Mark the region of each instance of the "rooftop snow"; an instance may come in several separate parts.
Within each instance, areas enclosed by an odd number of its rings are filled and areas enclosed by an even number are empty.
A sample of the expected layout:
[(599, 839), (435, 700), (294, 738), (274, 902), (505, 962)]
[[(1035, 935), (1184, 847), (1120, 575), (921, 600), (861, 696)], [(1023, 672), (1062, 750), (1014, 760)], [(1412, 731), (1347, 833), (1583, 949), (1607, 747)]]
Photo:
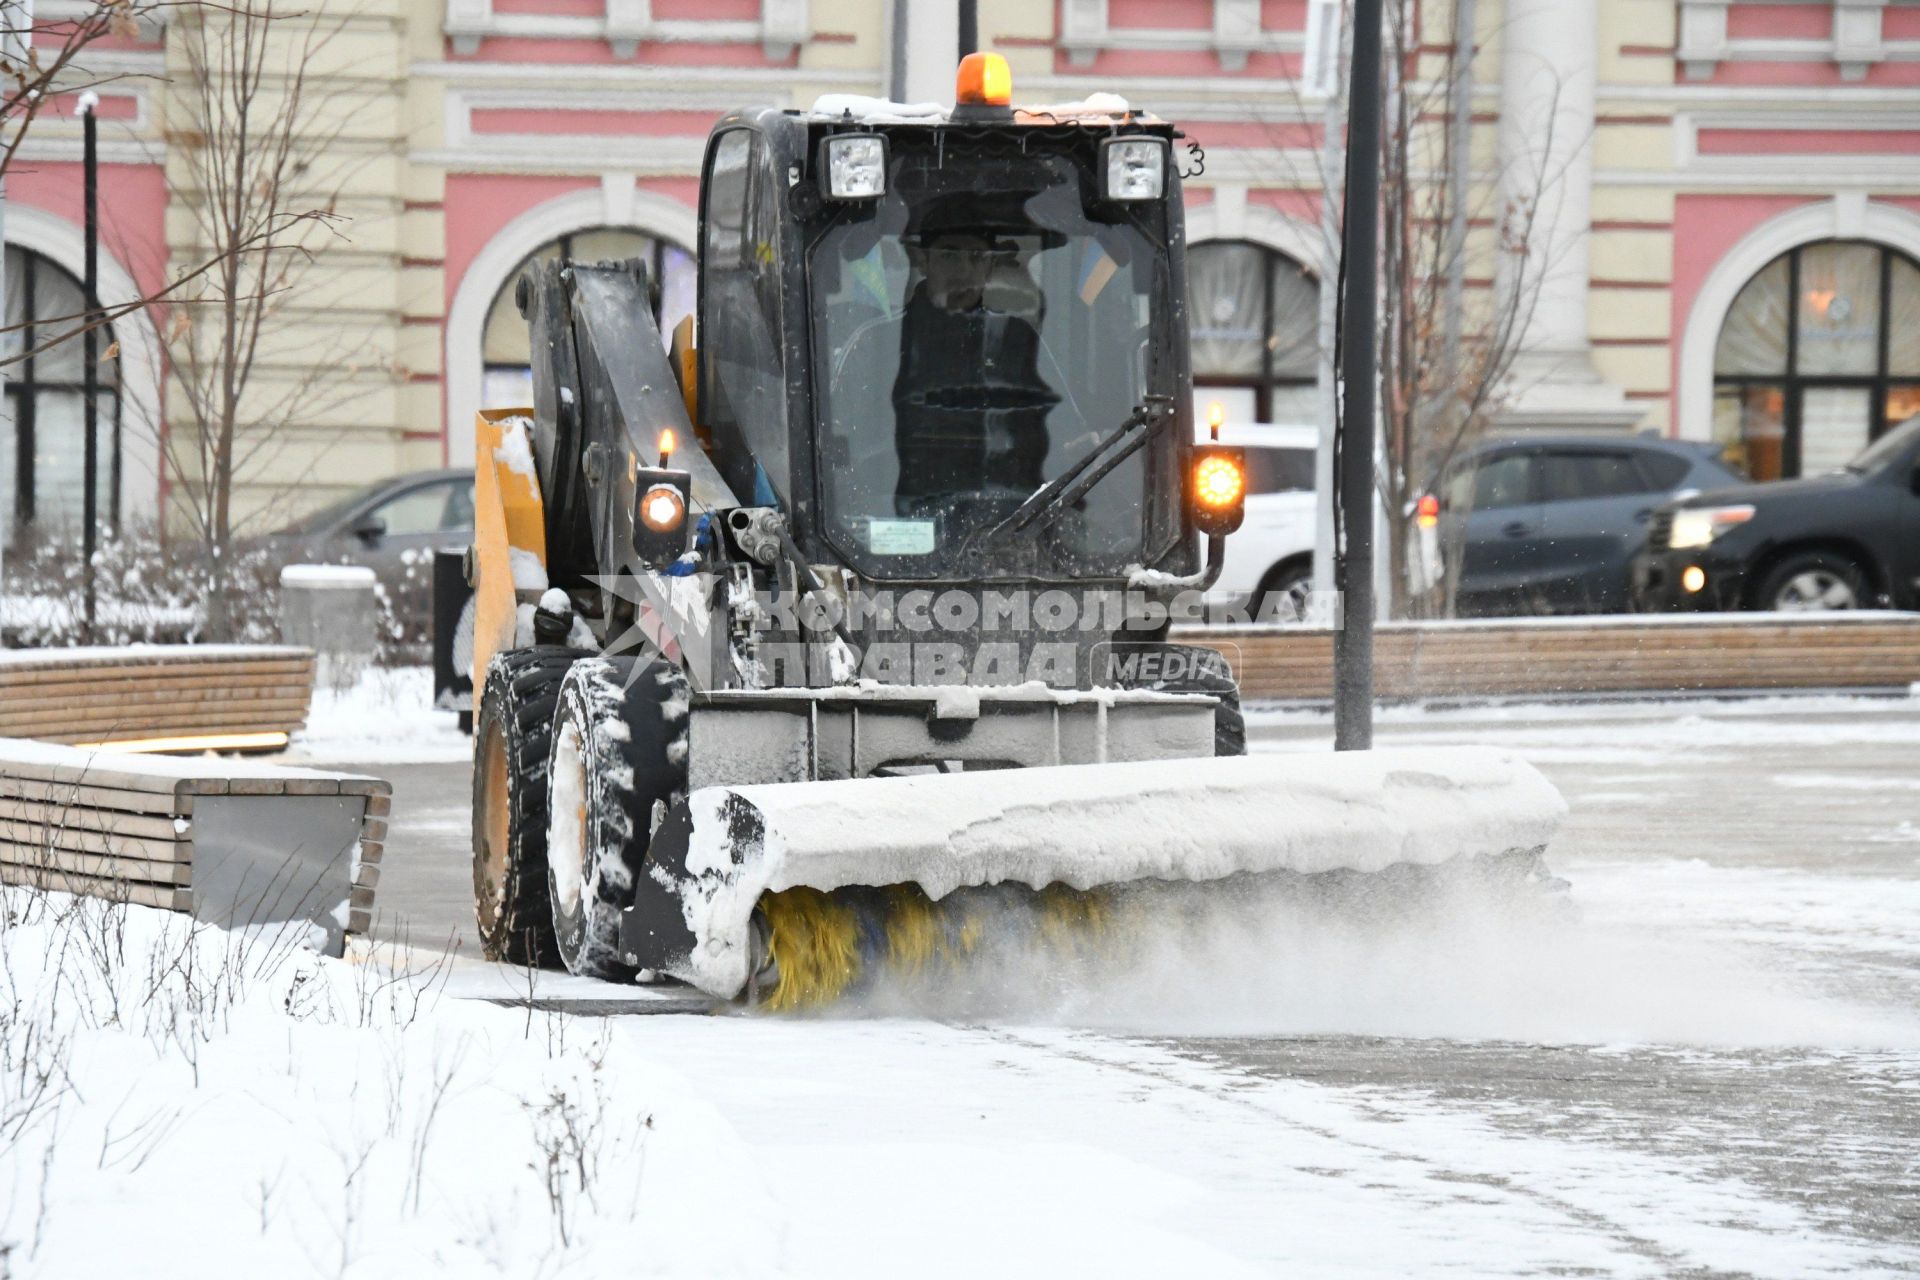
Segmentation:
[[(941, 124), (951, 121), (952, 106), (936, 103), (902, 103), (854, 94), (827, 94), (817, 98), (808, 114), (813, 120), (851, 120), (863, 124)], [(1133, 112), (1125, 98), (1112, 93), (1096, 93), (1075, 102), (1014, 107), (1016, 118), (1021, 123), (1043, 123), (1048, 117), (1061, 122), (1079, 121), (1092, 124), (1115, 123), (1125, 120), (1148, 121), (1153, 117)]]

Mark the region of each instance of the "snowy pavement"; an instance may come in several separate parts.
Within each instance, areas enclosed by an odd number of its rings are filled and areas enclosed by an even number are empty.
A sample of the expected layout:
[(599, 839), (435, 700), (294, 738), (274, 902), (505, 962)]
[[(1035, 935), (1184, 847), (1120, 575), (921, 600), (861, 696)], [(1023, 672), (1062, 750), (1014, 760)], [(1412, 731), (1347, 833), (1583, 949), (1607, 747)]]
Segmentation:
[[(1317, 918), (1305, 905), (1179, 940), (1152, 973), (994, 1018), (660, 1016), (607, 1019), (623, 1056), (686, 1079), (725, 1125), (738, 1202), (768, 1271), (832, 1276), (1059, 1272), (1115, 1274), (1896, 1275), (1920, 1271), (1920, 701), (1909, 697), (1388, 712), (1382, 744), (1487, 743), (1533, 758), (1572, 804), (1550, 862), (1571, 884), (1576, 916), (1519, 921), (1471, 902), (1374, 925)], [(395, 813), (381, 893), (389, 933), (461, 940), (471, 955), (464, 765), (409, 728), (404, 763), (329, 755), (395, 781)], [(1324, 717), (1288, 712), (1253, 716), (1255, 751), (1319, 750), (1330, 734)]]

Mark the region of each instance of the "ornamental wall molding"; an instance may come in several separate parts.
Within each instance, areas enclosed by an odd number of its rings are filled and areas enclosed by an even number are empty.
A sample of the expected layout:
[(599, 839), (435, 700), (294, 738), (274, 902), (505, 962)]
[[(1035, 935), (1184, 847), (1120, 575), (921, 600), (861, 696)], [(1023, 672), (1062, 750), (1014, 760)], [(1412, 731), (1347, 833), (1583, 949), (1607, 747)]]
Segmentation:
[(1304, 32), (1263, 29), (1260, 0), (1214, 0), (1212, 26), (1205, 28), (1115, 28), (1110, 25), (1108, 0), (1061, 0), (1059, 43), (1072, 67), (1089, 68), (1100, 53), (1112, 50), (1160, 52), (1214, 52), (1225, 71), (1243, 70), (1251, 53), (1301, 53), (1305, 46)]
[(1830, 61), (1838, 65), (1843, 80), (1860, 81), (1874, 64), (1891, 59), (1920, 59), (1920, 40), (1885, 41), (1882, 19), (1887, 0), (1833, 0), (1832, 34), (1825, 38), (1730, 37), (1728, 11), (1738, 0), (1681, 0), (1676, 55), (1688, 80), (1711, 79), (1721, 62), (1791, 62)]
[(447, 0), (443, 29), (457, 53), (469, 56), (478, 52), (482, 40), (493, 37), (565, 40), (606, 40), (616, 58), (631, 58), (642, 42), (758, 43), (770, 60), (786, 60), (812, 36), (808, 0), (762, 0), (759, 20), (655, 20), (650, 0), (607, 0), (605, 17), (495, 12), (492, 0)]

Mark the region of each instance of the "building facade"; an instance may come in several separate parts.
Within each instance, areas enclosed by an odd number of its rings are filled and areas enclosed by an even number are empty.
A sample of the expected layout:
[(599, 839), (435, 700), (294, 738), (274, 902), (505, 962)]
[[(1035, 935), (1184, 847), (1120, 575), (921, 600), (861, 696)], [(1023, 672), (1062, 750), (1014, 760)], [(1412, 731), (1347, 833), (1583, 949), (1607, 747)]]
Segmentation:
[[(1501, 415), (1513, 429), (1645, 430), (1724, 443), (1760, 478), (1833, 467), (1890, 424), (1920, 410), (1920, 3), (1915, 0), (1476, 0), (1471, 85), (1472, 292), (1496, 298), (1506, 270), (1499, 209), (1527, 208), (1533, 285)], [(825, 92), (950, 101), (957, 19), (948, 0), (359, 0), (319, 72), (353, 105), (328, 142), (347, 162), (330, 194), (346, 221), (316, 286), (285, 302), (260, 377), (283, 386), (326, 383), (276, 424), (286, 443), (240, 481), (240, 509), (273, 519), (385, 474), (468, 459), (476, 408), (521, 398), (527, 357), (510, 285), (527, 260), (545, 254), (646, 257), (655, 267), (667, 323), (691, 310), (699, 164), (710, 123), (727, 109), (806, 105)], [(1236, 418), (1317, 422), (1328, 404), (1322, 325), (1330, 233), (1321, 196), (1338, 106), (1324, 90), (1329, 11), (1314, 0), (981, 0), (980, 44), (1009, 58), (1019, 101), (1044, 104), (1108, 91), (1180, 124), (1199, 149), (1185, 154), (1196, 372)], [(195, 259), (167, 88), (183, 71), (165, 20), (101, 43), (86, 58), (102, 86), (103, 305), (151, 293)], [(7, 179), (8, 315), (16, 323), (54, 314), (80, 269), (79, 126), (57, 103), (36, 125)], [(166, 377), (171, 317), (159, 308), (116, 322), (109, 383), (113, 504), (123, 516), (155, 515), (168, 505), (167, 435), (192, 428)], [(8, 422), (0, 448), (0, 515), (52, 524), (79, 510), (72, 354), (58, 349), (7, 371)], [(1404, 88), (1417, 94), (1451, 41), (1454, 9), (1409, 1)], [(63, 0), (40, 0), (39, 20), (59, 20)]]

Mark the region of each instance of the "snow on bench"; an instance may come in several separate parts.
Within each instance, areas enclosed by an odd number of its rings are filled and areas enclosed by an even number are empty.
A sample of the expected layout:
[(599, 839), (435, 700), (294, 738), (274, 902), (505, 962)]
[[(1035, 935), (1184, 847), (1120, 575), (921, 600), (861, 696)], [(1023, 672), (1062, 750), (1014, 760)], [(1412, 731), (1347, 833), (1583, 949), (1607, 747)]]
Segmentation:
[(382, 779), (222, 758), (111, 755), (47, 743), (0, 737), (0, 883), (48, 888), (182, 911), (230, 928), (304, 919), (324, 928), (336, 952), (345, 933), (365, 934), (369, 926), (390, 803), (391, 785)]
[(313, 689), (315, 654), (305, 648), (261, 645), (138, 645), (114, 647), (0, 650), (0, 735), (72, 744), (116, 744), (126, 749), (278, 749), (305, 722)]

